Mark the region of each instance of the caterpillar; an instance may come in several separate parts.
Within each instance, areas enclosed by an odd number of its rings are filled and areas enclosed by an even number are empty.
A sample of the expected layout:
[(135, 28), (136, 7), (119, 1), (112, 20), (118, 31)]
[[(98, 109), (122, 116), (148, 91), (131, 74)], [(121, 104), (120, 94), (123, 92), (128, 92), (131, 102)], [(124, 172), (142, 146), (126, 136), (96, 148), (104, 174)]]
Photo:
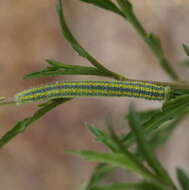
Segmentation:
[(134, 97), (146, 99), (151, 100), (164, 100), (166, 97), (166, 86), (158, 84), (148, 81), (147, 82), (131, 80), (125, 81), (57, 81), (57, 82), (40, 86), (31, 88), (18, 93), (14, 97), (16, 102), (19, 104), (31, 102), (41, 101), (60, 98), (71, 97), (94, 97), (98, 96), (113, 97)]

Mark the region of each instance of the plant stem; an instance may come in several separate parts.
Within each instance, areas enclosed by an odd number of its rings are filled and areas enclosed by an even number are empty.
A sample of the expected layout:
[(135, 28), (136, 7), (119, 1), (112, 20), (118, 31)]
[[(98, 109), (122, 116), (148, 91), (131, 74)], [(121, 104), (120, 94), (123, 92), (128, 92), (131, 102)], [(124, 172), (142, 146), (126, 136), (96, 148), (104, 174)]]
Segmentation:
[(125, 17), (124, 17), (133, 27), (139, 35), (145, 42), (151, 50), (155, 56), (158, 60), (161, 66), (168, 75), (174, 80), (180, 80), (177, 74), (171, 66), (163, 51), (160, 40), (154, 35), (150, 33), (147, 33), (143, 26), (142, 25), (137, 18), (133, 11), (132, 6), (129, 2), (130, 1), (121, 0), (117, 0), (117, 1), (121, 8)]
[(63, 34), (66, 39), (70, 44), (75, 51), (81, 56), (87, 59), (90, 63), (101, 71), (112, 76), (113, 76), (114, 79), (119, 80), (123, 80), (127, 79), (125, 77), (120, 75), (116, 73), (111, 71), (105, 67), (98, 61), (88, 52), (82, 47), (72, 34), (68, 27), (64, 18), (64, 15), (62, 6), (62, 2), (61, 0), (57, 0), (56, 7), (57, 13), (59, 17), (59, 20), (62, 31)]
[(34, 122), (39, 119), (43, 116), (48, 112), (53, 109), (59, 105), (60, 105), (72, 99), (70, 98), (61, 98), (63, 99), (59, 99), (53, 100), (44, 106), (43, 106), (36, 111), (31, 117), (28, 117), (16, 123), (16, 125), (0, 138), (0, 148), (4, 147), (5, 143), (6, 144), (17, 135), (21, 133), (25, 130)]

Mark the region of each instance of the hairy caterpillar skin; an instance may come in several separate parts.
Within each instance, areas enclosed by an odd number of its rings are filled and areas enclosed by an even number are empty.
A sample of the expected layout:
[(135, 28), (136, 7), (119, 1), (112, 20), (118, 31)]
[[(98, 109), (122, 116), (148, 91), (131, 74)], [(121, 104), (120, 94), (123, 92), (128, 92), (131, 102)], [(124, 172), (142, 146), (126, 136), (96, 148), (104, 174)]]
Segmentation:
[(30, 102), (41, 101), (52, 99), (62, 98), (67, 97), (94, 97), (98, 96), (113, 97), (134, 97), (146, 99), (151, 100), (164, 100), (166, 97), (166, 87), (162, 85), (158, 85), (151, 82), (132, 81), (128, 80), (129, 81), (58, 81), (54, 83), (28, 89), (21, 92), (15, 95), (15, 101), (19, 104)]

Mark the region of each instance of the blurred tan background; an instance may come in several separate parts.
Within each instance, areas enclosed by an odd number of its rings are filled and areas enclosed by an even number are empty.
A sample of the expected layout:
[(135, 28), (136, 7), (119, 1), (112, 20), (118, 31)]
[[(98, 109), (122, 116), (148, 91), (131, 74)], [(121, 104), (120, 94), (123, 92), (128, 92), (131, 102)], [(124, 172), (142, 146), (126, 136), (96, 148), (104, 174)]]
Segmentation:
[[(125, 98), (88, 98), (86, 99), (75, 99), (55, 109), (14, 139), (0, 151), (0, 189), (5, 190), (78, 190), (80, 185), (88, 179), (94, 165), (77, 157), (66, 154), (64, 149), (89, 149), (104, 150), (103, 146), (97, 145), (84, 127), (85, 122), (92, 123), (99, 127), (103, 127), (103, 123), (106, 116), (111, 114), (118, 124), (116, 126), (120, 130), (125, 125), (121, 117), (127, 112), (128, 105), (132, 100), (136, 103), (138, 109), (160, 107), (161, 103)], [(0, 0), (0, 96), (11, 97), (17, 92), (29, 87), (43, 83), (57, 80), (82, 79), (98, 79), (100, 78), (79, 76), (75, 77), (54, 77), (23, 80), (23, 76), (46, 67), (45, 58), (53, 59), (62, 61), (68, 64), (89, 65), (86, 61), (76, 54), (62, 37), (55, 12), (55, 0)], [(130, 78), (169, 81), (168, 76), (164, 73), (151, 53), (143, 42), (136, 34), (132, 27), (121, 18), (111, 13), (87, 4), (82, 3), (77, 0), (63, 0), (66, 19), (73, 33), (85, 48), (109, 68)], [(176, 64), (186, 57), (181, 47), (182, 42), (189, 44), (189, 20), (188, 16), (189, 6), (189, 1), (185, 0), (153, 0), (132, 0), (137, 15), (148, 31), (152, 31), (162, 39), (164, 49), (173, 66), (184, 79), (188, 79), (189, 70)], [(158, 153), (165, 166), (173, 176), (177, 165), (189, 170), (188, 132), (189, 131), (187, 119), (175, 132), (170, 141), (160, 149)], [(37, 106), (29, 104), (15, 107), (4, 107), (0, 109), (0, 134), (2, 135), (18, 121), (32, 114)], [(109, 180), (126, 179), (119, 173), (113, 175)]]

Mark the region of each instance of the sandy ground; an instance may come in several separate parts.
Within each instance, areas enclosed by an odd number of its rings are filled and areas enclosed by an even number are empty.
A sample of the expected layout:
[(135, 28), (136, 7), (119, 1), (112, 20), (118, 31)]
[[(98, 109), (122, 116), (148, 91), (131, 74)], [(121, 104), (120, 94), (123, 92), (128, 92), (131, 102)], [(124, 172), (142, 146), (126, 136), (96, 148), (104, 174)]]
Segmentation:
[[(111, 114), (117, 122), (116, 126), (120, 131), (125, 124), (121, 118), (127, 111), (128, 106), (131, 101), (135, 102), (138, 109), (160, 107), (161, 103), (125, 98), (88, 98), (86, 99), (76, 99), (61, 106), (48, 113), (45, 117), (34, 124), (23, 133), (19, 135), (3, 148), (0, 153), (0, 189), (5, 190), (63, 190), (78, 190), (80, 185), (86, 181), (94, 165), (79, 158), (66, 154), (64, 149), (82, 149), (105, 150), (101, 145), (95, 143), (84, 127), (84, 122), (93, 123), (102, 128), (105, 117)], [(0, 96), (12, 97), (15, 93), (31, 86), (57, 80), (82, 79), (100, 79), (96, 77), (77, 76), (55, 77), (22, 80), (23, 76), (31, 72), (37, 71), (47, 66), (45, 60), (48, 58), (63, 61), (68, 64), (88, 65), (87, 61), (79, 57), (70, 47), (62, 36), (60, 30), (55, 12), (55, 1), (49, 0), (0, 0)], [(80, 2), (76, 0), (63, 0), (64, 8), (67, 21), (73, 33), (85, 48), (101, 61), (105, 66), (130, 78), (166, 81), (170, 81), (142, 40), (138, 37), (132, 27), (121, 18), (111, 13)], [(148, 31), (152, 31), (161, 38), (165, 52), (172, 65), (184, 79), (188, 79), (189, 69), (177, 64), (186, 57), (181, 47), (182, 42), (189, 44), (189, 21), (188, 17), (189, 5), (188, 1), (180, 0), (158, 1), (146, 0), (140, 1), (132, 0), (137, 15)], [(159, 149), (158, 155), (173, 177), (177, 165), (189, 170), (188, 132), (189, 131), (187, 119), (176, 131), (168, 143)], [(13, 107), (4, 107), (0, 109), (1, 135), (11, 128), (17, 121), (31, 115), (36, 108), (36, 103)], [(124, 180), (124, 175), (117, 172), (107, 180), (111, 181)], [(128, 179), (134, 179), (130, 175)]]

